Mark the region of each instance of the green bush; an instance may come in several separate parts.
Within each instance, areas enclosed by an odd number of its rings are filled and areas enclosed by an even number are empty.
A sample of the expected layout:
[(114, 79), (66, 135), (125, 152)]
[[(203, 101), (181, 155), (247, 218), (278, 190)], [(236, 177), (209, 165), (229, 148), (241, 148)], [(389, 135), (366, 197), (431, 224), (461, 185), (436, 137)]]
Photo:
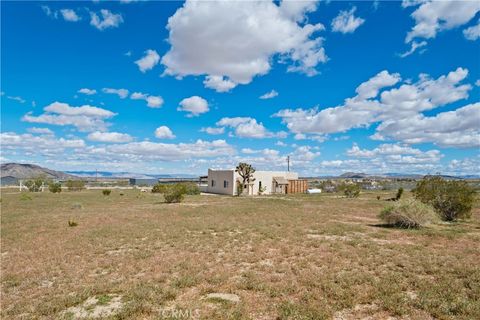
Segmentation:
[(61, 183), (50, 183), (49, 186), (49, 191), (53, 193), (59, 193), (63, 190), (62, 189)]
[(454, 221), (458, 219), (467, 218), (471, 217), (471, 212), (475, 198), (475, 190), (464, 181), (447, 181), (439, 176), (428, 176), (418, 182), (416, 186), (412, 191), (416, 199), (417, 199), (426, 204), (431, 205), (444, 221)]
[(105, 196), (109, 196), (111, 194), (111, 190), (109, 189), (104, 189), (103, 191), (102, 189), (102, 194)]
[(85, 181), (79, 180), (69, 180), (66, 182), (66, 186), (69, 191), (79, 191), (85, 189)]
[(154, 185), (151, 191), (153, 193), (166, 193), (168, 188), (168, 185), (164, 184), (156, 183), (158, 184)]
[(395, 201), (401, 200), (399, 199), (401, 198), (404, 191), (403, 187), (400, 187), (397, 191), (397, 193), (395, 197)]
[(184, 196), (186, 193), (186, 188), (181, 184), (175, 184), (168, 188), (167, 192), (165, 192), (164, 196), (166, 204), (167, 203), (177, 203), (181, 202), (184, 198)]
[(382, 210), (378, 217), (387, 224), (393, 226), (404, 228), (418, 228), (432, 222), (438, 221), (438, 216), (435, 212), (432, 207), (419, 201), (414, 199), (408, 200), (401, 200), (392, 205), (388, 206)]
[(197, 184), (193, 183), (184, 183), (180, 184), (184, 187), (185, 193), (185, 194), (190, 195), (196, 195), (200, 194), (200, 189)]
[(361, 190), (359, 185), (355, 184), (344, 184), (340, 186), (340, 190), (343, 191), (344, 195), (348, 198), (357, 198), (359, 195)]
[(42, 191), (42, 185), (46, 184), (46, 182), (44, 179), (40, 178), (35, 178), (37, 179), (33, 179), (25, 181), (24, 184), (28, 189), (31, 192), (38, 192)]

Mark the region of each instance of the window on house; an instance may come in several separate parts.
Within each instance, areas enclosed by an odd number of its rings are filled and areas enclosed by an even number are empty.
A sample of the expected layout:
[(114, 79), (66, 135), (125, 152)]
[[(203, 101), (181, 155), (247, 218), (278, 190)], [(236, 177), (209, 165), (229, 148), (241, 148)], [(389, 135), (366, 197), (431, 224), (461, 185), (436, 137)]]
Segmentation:
[(262, 187), (262, 183), (263, 182), (259, 181), (259, 188), (261, 191)]
[(228, 188), (228, 181), (226, 180), (224, 180), (224, 188)]
[(215, 180), (211, 180), (211, 186), (214, 187), (215, 187)]

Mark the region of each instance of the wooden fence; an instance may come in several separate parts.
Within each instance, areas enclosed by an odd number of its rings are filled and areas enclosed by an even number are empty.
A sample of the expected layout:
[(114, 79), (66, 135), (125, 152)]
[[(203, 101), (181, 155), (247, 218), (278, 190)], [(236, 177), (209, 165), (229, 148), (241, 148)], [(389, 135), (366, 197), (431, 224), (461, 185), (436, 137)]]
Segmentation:
[(306, 193), (308, 188), (308, 181), (306, 180), (301, 179), (298, 179), (294, 180), (288, 180), (288, 185), (287, 192), (285, 192), (289, 194), (300, 193)]

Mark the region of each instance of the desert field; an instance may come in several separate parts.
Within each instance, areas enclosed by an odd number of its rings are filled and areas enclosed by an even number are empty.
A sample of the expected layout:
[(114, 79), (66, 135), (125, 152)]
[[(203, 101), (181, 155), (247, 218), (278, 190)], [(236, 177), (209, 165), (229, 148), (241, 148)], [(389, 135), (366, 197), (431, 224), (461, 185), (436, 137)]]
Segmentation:
[(206, 196), (187, 196), (182, 204), (165, 204), (162, 195), (129, 190), (113, 190), (110, 196), (103, 196), (100, 190), (60, 193), (24, 193), (3, 189), (1, 200), (1, 319), (69, 319), (86, 318), (125, 319), (454, 319), (480, 319), (480, 209), (478, 201), (470, 221), (454, 223), (443, 223), (416, 230), (388, 228), (381, 225), (377, 215), (387, 202), (376, 199), (392, 197), (395, 193), (379, 192), (363, 192), (358, 199), (348, 199), (335, 194), (246, 197)]

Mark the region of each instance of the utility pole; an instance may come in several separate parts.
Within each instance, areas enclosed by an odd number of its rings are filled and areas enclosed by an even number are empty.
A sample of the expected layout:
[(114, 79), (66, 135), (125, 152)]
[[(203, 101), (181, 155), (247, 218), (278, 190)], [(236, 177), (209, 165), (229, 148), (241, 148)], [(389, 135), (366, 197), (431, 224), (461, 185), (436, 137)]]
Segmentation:
[(287, 170), (289, 173), (290, 169), (290, 156), (287, 156)]

